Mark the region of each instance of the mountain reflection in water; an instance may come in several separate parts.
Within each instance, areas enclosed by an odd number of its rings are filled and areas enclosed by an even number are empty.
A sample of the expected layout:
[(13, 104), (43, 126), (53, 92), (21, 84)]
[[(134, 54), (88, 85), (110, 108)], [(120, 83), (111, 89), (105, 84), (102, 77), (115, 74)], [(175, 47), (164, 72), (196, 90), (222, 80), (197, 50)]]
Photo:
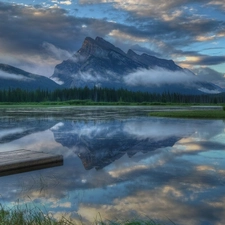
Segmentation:
[(9, 176), (0, 178), (0, 188), (1, 204), (9, 206), (19, 200), (20, 204), (34, 204), (44, 208), (56, 216), (67, 214), (78, 221), (82, 218), (84, 224), (92, 223), (100, 212), (102, 219), (114, 220), (118, 218), (122, 219), (135, 218), (144, 218), (148, 217), (161, 219), (165, 223), (170, 219), (177, 224), (205, 225), (210, 224), (225, 224), (225, 195), (224, 191), (225, 181), (225, 131), (225, 123), (221, 120), (195, 120), (169, 119), (137, 116), (137, 117), (98, 120), (60, 119), (48, 118), (36, 120), (24, 117), (18, 128), (18, 122), (9, 122), (5, 119), (0, 119), (1, 128), (0, 137), (0, 151), (11, 150), (22, 148), (53, 153), (59, 153), (64, 155), (64, 166)]
[(57, 124), (51, 129), (54, 135), (55, 140), (62, 145), (71, 149), (75, 152), (82, 161), (85, 169), (89, 170), (93, 168), (97, 169), (101, 169), (126, 154), (131, 157), (138, 153), (138, 152), (147, 153), (163, 147), (171, 147), (180, 139), (194, 132), (194, 128), (189, 123), (183, 124), (182, 131), (179, 128), (174, 120), (170, 120), (162, 124), (160, 119), (151, 120), (148, 119), (144, 120), (108, 121), (101, 122), (101, 123), (92, 121), (88, 122), (75, 122), (67, 121)]

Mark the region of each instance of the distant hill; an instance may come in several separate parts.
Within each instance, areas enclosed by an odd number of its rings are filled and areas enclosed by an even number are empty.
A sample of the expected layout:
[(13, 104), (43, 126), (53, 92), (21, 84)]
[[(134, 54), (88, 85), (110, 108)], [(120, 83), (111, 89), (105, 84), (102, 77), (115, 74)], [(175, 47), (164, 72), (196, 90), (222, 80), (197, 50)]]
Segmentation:
[(11, 89), (19, 88), (27, 90), (32, 90), (39, 89), (39, 88), (43, 90), (53, 90), (60, 87), (59, 85), (50, 79), (46, 77), (29, 73), (25, 71), (9, 65), (4, 64), (0, 64), (0, 89), (6, 89), (13, 88)]
[(200, 80), (191, 71), (182, 68), (177, 65), (171, 60), (162, 59), (146, 54), (139, 55), (130, 49), (127, 53), (123, 52), (120, 48), (116, 47), (102, 38), (98, 37), (95, 39), (88, 37), (84, 40), (82, 47), (70, 58), (57, 65), (51, 78), (52, 79), (60, 82), (63, 86), (68, 88), (73, 87), (82, 87), (87, 86), (91, 87), (95, 86), (115, 88), (125, 88), (134, 91), (144, 91), (149, 92), (162, 93), (166, 91), (187, 94), (217, 93), (224, 92), (221, 88), (211, 83)]

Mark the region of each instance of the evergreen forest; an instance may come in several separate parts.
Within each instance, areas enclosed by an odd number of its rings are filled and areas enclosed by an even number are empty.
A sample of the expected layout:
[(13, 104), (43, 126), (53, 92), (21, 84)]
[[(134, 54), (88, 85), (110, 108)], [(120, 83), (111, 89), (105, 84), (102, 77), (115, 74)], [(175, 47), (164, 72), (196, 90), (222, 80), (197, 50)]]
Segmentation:
[(142, 91), (136, 92), (123, 89), (100, 88), (96, 87), (91, 88), (87, 87), (82, 88), (58, 89), (53, 91), (43, 90), (38, 89), (33, 91), (29, 91), (21, 89), (10, 89), (0, 90), (0, 102), (3, 103), (10, 102), (14, 103), (37, 102), (63, 102), (68, 101), (75, 104), (84, 101), (99, 103), (136, 103), (148, 104), (151, 103), (181, 103), (202, 104), (200, 103), (208, 104), (212, 104), (225, 103), (225, 93), (217, 94), (188, 95), (177, 93), (173, 93), (165, 92), (160, 94), (158, 93), (140, 92)]

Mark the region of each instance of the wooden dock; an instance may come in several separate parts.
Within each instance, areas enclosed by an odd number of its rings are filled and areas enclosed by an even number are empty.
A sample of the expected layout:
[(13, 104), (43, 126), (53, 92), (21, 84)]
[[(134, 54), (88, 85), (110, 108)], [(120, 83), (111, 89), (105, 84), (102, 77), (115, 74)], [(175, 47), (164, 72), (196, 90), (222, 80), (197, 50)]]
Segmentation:
[(61, 155), (54, 155), (46, 153), (33, 151), (22, 149), (20, 150), (10, 151), (4, 152), (0, 152), (0, 176), (4, 176), (23, 172), (27, 172), (29, 171), (42, 169), (52, 167), (59, 166), (63, 165), (63, 156)]

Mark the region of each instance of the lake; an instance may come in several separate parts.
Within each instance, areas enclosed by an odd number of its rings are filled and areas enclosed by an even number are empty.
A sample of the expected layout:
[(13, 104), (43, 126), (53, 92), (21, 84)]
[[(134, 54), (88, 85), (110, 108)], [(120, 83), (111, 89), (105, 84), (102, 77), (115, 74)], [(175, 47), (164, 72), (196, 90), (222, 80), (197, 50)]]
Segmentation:
[(148, 113), (151, 109), (147, 107), (66, 107), (52, 110), (28, 109), (22, 111), (14, 109), (1, 112), (0, 123), (0, 152), (21, 149), (25, 149), (63, 155), (64, 162), (62, 166), (5, 176), (0, 177), (0, 202), (3, 206), (11, 207), (16, 205), (41, 208), (45, 213), (52, 213), (56, 217), (67, 216), (72, 218), (76, 221), (81, 221), (85, 224), (92, 224), (96, 219), (111, 220), (136, 218), (143, 219), (150, 218), (168, 224), (216, 225), (225, 224), (225, 120), (178, 119), (149, 117)]

